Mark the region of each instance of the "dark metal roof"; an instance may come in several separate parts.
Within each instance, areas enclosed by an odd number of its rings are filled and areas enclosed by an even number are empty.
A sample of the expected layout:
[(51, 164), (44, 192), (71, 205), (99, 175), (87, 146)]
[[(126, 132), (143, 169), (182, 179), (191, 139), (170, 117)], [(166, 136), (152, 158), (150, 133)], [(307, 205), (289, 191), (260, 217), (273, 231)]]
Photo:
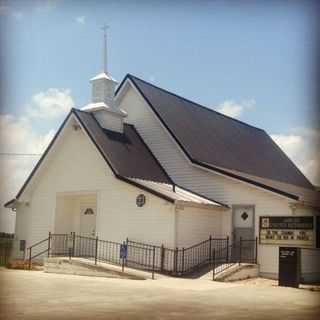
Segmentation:
[(92, 114), (75, 109), (73, 111), (90, 136), (101, 152), (102, 152), (115, 174), (125, 177), (137, 178), (159, 182), (167, 183), (171, 184), (172, 182), (170, 178), (144, 142), (136, 130), (133, 125), (124, 124), (124, 132), (120, 133), (108, 130), (102, 128)]
[[(92, 114), (82, 111), (76, 109), (72, 109), (59, 128), (57, 132), (36, 165), (19, 191), (16, 197), (3, 205), (8, 208), (18, 200), (44, 160), (49, 151), (51, 150), (57, 138), (72, 114), (76, 117), (81, 124), (91, 140), (94, 144), (113, 172), (116, 178), (139, 188), (168, 201), (174, 203), (176, 199), (135, 181), (129, 178), (135, 178), (173, 185), (175, 184), (167, 174), (138, 133), (133, 125), (124, 124), (124, 133), (119, 133), (102, 128)], [(204, 197), (225, 207), (229, 207), (226, 204)]]
[(134, 83), (136, 87), (185, 153), (195, 163), (208, 167), (224, 168), (250, 174), (256, 176), (283, 182), (306, 188), (313, 189), (312, 185), (294, 164), (276, 144), (265, 131), (224, 115), (160, 88), (131, 75), (127, 75), (123, 82), (128, 78)]

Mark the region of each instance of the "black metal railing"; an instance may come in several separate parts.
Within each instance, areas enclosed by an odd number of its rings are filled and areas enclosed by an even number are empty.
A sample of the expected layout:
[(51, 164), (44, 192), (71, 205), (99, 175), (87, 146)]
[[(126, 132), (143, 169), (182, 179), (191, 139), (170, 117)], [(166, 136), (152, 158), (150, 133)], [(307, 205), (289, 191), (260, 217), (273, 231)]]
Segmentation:
[(149, 244), (147, 244), (130, 240), (127, 238), (126, 242), (127, 250), (126, 266), (136, 268), (147, 270), (156, 270), (161, 271), (161, 247)]
[(28, 264), (28, 268), (31, 269), (32, 265), (32, 260), (45, 254), (49, 253), (50, 243), (50, 237), (51, 235), (50, 232), (48, 238), (39, 241), (31, 246), (27, 249), (29, 253)]
[[(159, 246), (130, 240), (127, 238), (125, 242), (121, 243), (78, 235), (74, 233), (68, 234), (49, 234), (48, 238), (40, 241), (28, 248), (29, 252), (29, 269), (33, 259), (45, 254), (49, 257), (63, 256), (78, 257), (94, 260), (95, 264), (99, 261), (120, 265), (124, 268), (124, 266), (150, 271), (154, 274), (156, 272), (178, 276), (186, 275), (194, 272), (206, 266), (211, 266), (213, 271), (213, 277), (236, 263), (243, 263), (241, 262), (253, 263), (257, 263), (257, 239), (253, 240), (242, 239), (237, 243), (230, 245), (229, 237), (223, 238), (210, 238), (187, 248), (168, 248), (163, 245)], [(125, 250), (125, 254), (120, 251)]]
[(236, 264), (247, 263), (253, 264), (257, 264), (258, 244), (258, 238), (252, 239), (243, 239), (240, 237), (239, 241), (231, 244), (219, 251), (219, 249), (214, 251), (212, 259), (212, 266), (213, 280), (220, 273), (228, 269)]
[(95, 260), (103, 261), (118, 265), (122, 265), (122, 260), (120, 256), (120, 252), (121, 244), (116, 242), (104, 240), (99, 239), (97, 245)]
[(53, 234), (49, 233), (48, 242), (48, 257), (53, 256), (67, 256), (70, 254), (68, 245), (68, 241), (75, 235), (73, 233), (69, 234)]
[[(145, 269), (149, 269), (152, 267), (158, 272), (178, 276), (186, 275), (196, 271), (212, 263), (212, 258), (214, 254), (216, 265), (226, 263), (229, 259), (229, 237), (225, 238), (218, 238), (208, 237), (210, 238), (187, 248), (166, 248), (164, 245), (158, 246), (138, 242), (127, 239), (128, 251), (128, 259), (127, 257), (128, 266), (137, 267), (141, 267)], [(155, 262), (151, 267), (151, 262), (152, 250), (154, 250), (154, 258)]]

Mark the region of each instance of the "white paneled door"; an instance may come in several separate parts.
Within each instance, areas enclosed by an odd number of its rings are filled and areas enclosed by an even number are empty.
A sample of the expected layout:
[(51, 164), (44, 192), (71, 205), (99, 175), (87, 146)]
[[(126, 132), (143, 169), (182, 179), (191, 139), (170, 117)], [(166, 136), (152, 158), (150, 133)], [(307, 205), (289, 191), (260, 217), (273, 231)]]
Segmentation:
[(233, 259), (239, 259), (243, 262), (253, 262), (255, 259), (255, 242), (254, 238), (255, 232), (254, 233), (255, 219), (254, 206), (233, 206), (233, 247), (232, 251)]
[(252, 206), (236, 206), (233, 211), (233, 237), (236, 242), (240, 240), (240, 236), (243, 239), (254, 239), (254, 207)]
[(80, 208), (80, 235), (87, 237), (95, 237), (96, 233), (96, 207), (95, 205), (87, 204), (83, 204)]

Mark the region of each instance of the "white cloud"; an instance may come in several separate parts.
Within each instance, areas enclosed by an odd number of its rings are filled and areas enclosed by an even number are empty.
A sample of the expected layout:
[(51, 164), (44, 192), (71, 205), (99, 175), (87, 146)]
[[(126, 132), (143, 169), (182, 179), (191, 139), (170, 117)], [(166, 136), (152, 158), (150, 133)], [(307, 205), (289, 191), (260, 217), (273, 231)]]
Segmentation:
[[(54, 135), (54, 130), (50, 130), (44, 134), (38, 134), (33, 128), (29, 121), (25, 119), (15, 117), (11, 115), (0, 115), (0, 134), (1, 138), (0, 145), (0, 149), (2, 153), (20, 153), (41, 154), (52, 139)], [(0, 182), (0, 232), (13, 232), (14, 224), (14, 215), (7, 209), (3, 208), (4, 203), (15, 196), (36, 163), (40, 156), (16, 156), (2, 155), (0, 158)]]
[(85, 24), (86, 20), (86, 17), (84, 16), (79, 16), (75, 18), (76, 22), (80, 24)]
[(40, 92), (36, 94), (32, 97), (31, 102), (27, 109), (27, 116), (34, 118), (56, 118), (68, 112), (72, 108), (74, 107), (74, 103), (72, 98), (70, 94), (70, 89), (61, 89), (51, 88), (44, 92)]
[(283, 149), (290, 158), (296, 156), (303, 146), (303, 140), (302, 136), (290, 134), (288, 135), (278, 134), (280, 135), (271, 135), (271, 136), (276, 143)]
[(23, 16), (23, 13), (14, 9), (10, 6), (3, 2), (4, 3), (0, 3), (0, 16), (10, 16), (16, 19), (16, 20), (20, 20)]
[(290, 134), (278, 134), (270, 135), (273, 139), (298, 167), (306, 176), (312, 183), (316, 185), (320, 185), (320, 147), (320, 131), (313, 129), (299, 128), (301, 129), (296, 129)]
[(49, 130), (46, 134), (43, 135), (36, 132), (27, 118), (17, 118), (12, 115), (8, 115), (0, 115), (0, 133), (1, 139), (0, 144), (2, 153), (42, 153), (44, 148), (48, 143), (53, 136), (53, 130)]
[(18, 117), (8, 114), (0, 115), (0, 149), (2, 153), (16, 153), (37, 154), (37, 156), (18, 156), (0, 155), (0, 232), (13, 232), (14, 224), (14, 216), (9, 209), (3, 208), (3, 204), (15, 196), (36, 163), (40, 157), (38, 154), (42, 154), (54, 136), (56, 130), (50, 129), (42, 134), (36, 131), (36, 127), (32, 125), (34, 117), (40, 118), (44, 121), (60, 116), (68, 112), (74, 104), (70, 94), (70, 90), (49, 89), (49, 90), (35, 94), (28, 105), (26, 116)]
[(214, 109), (221, 113), (234, 118), (239, 118), (244, 111), (250, 109), (254, 107), (256, 103), (254, 99), (247, 99), (249, 100), (244, 100), (240, 102), (237, 102), (233, 100), (226, 100), (220, 104), (216, 107)]

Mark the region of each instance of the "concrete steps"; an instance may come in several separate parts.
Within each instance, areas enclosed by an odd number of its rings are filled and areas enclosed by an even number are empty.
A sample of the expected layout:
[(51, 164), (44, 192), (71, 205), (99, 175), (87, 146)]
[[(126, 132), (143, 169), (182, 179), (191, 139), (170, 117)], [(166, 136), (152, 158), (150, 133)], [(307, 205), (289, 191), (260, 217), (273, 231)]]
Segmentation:
[(236, 263), (235, 264), (223, 271), (219, 273), (215, 276), (215, 281), (219, 281), (224, 282), (241, 280), (251, 278), (255, 278), (259, 276), (259, 266), (256, 264), (248, 264), (244, 263), (239, 265), (240, 264)]

